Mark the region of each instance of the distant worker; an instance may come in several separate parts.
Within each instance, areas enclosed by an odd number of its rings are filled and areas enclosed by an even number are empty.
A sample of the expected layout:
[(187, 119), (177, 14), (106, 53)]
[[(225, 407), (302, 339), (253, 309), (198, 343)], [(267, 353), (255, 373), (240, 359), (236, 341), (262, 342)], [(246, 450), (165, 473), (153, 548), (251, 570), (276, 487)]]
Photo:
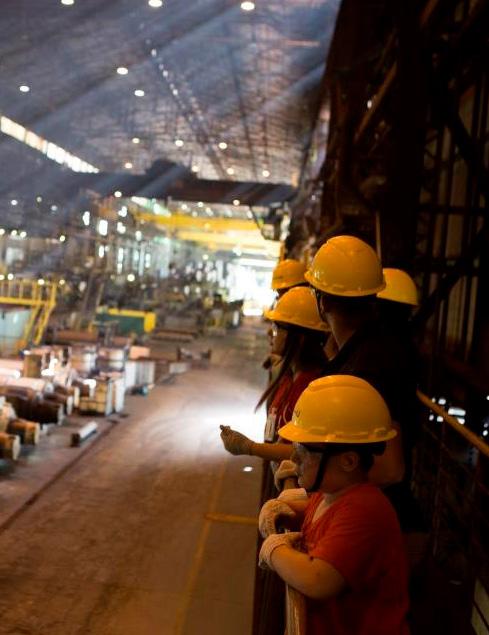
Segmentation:
[[(412, 436), (411, 429), (417, 425), (410, 417), (415, 403), (418, 371), (417, 358), (411, 342), (394, 329), (386, 329), (376, 314), (376, 295), (386, 287), (380, 262), (374, 250), (361, 239), (350, 236), (337, 236), (329, 240), (319, 249), (305, 278), (315, 290), (320, 315), (330, 326), (339, 351), (329, 363), (325, 375), (348, 374), (363, 378), (379, 391), (387, 403), (391, 413), (394, 426), (399, 433), (387, 446), (386, 452), (375, 463), (370, 473), (371, 481), (385, 488), (386, 495), (393, 494), (392, 501), (395, 507), (397, 500), (389, 486), (399, 483), (407, 478), (404, 456), (410, 452), (410, 447), (403, 448), (403, 442), (407, 441), (407, 446)], [(405, 519), (400, 508), (396, 506), (403, 528)]]
[(290, 420), (297, 399), (310, 382), (323, 374), (326, 366), (326, 359), (323, 348), (330, 328), (321, 320), (313, 293), (309, 287), (294, 287), (280, 297), (275, 308), (266, 313), (266, 317), (273, 322), (274, 339), (272, 353), (281, 356), (282, 362), (278, 376), (267, 388), (259, 400), (257, 409), (271, 397), (264, 437), (266, 443), (257, 443), (227, 426), (221, 426), (221, 435), (225, 448), (231, 453), (237, 455), (247, 454), (261, 457), (266, 460), (277, 461), (290, 458), (292, 451), (292, 445), (285, 443), (277, 443), (279, 429)]
[[(260, 531), (265, 539), (259, 555), (260, 566), (272, 569), (287, 583), (306, 597), (307, 635), (409, 635), (406, 617), (408, 606), (407, 567), (401, 532), (396, 514), (390, 503), (378, 487), (369, 482), (368, 474), (376, 455), (382, 454), (386, 444), (396, 436), (387, 406), (379, 393), (363, 379), (347, 375), (325, 377), (312, 382), (297, 401), (292, 421), (280, 430), (280, 436), (294, 444), (293, 458), (298, 467), (299, 485), (313, 494), (283, 492), (278, 498), (268, 501), (262, 508), (259, 520)], [(289, 528), (300, 530), (277, 534), (277, 522), (280, 516)]]

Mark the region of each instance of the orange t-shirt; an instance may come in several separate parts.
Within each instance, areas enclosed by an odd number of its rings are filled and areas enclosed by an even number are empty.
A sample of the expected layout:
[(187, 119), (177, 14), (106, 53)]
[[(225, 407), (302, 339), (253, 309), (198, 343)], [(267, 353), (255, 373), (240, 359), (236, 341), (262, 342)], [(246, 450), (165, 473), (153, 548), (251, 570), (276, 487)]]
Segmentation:
[(307, 507), (302, 529), (304, 547), (309, 556), (326, 561), (338, 571), (347, 582), (348, 589), (338, 596), (327, 600), (307, 600), (307, 635), (409, 635), (409, 630), (406, 620), (408, 605), (408, 572), (403, 540), (396, 514), (391, 504), (381, 491), (373, 485), (367, 483), (355, 486), (343, 494), (313, 523), (314, 514), (322, 499), (322, 493), (313, 494)]

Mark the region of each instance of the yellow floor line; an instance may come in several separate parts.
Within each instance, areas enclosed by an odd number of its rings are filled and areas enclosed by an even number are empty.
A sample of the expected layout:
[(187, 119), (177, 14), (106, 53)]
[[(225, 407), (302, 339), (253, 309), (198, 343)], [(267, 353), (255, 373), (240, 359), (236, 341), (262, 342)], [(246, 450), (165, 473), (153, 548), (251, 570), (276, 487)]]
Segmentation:
[[(185, 588), (179, 605), (176, 614), (174, 635), (183, 635), (188, 611), (192, 596), (200, 570), (209, 533), (211, 526), (211, 521), (206, 517), (198, 540), (196, 549)], [(211, 511), (208, 513), (213, 513), (215, 509), (221, 489), (226, 469), (226, 462), (223, 461), (218, 477), (215, 481), (210, 500), (209, 507)]]
[(218, 522), (256, 526), (258, 522), (256, 517), (252, 517), (236, 515), (216, 513), (208, 513), (204, 515), (206, 519), (211, 521)]

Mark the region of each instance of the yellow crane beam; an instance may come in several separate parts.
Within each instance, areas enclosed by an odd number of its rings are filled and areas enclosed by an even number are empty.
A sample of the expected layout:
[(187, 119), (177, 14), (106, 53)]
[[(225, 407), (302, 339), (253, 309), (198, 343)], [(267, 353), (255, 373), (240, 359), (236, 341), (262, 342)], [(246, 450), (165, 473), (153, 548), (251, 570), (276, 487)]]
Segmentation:
[(230, 235), (206, 232), (188, 231), (177, 231), (177, 238), (181, 240), (197, 242), (203, 244), (208, 248), (212, 250), (232, 250), (238, 247), (243, 252), (259, 254), (265, 256), (277, 259), (279, 255), (280, 245), (278, 242), (265, 240), (258, 232), (256, 236), (242, 235)]
[(181, 240), (195, 242), (203, 244), (210, 250), (231, 250), (237, 247), (244, 252), (257, 254), (274, 258), (278, 258), (280, 247), (279, 243), (267, 240), (263, 237), (255, 221), (246, 219), (205, 217), (195, 217), (183, 214), (174, 214), (170, 216), (156, 215), (140, 211), (132, 212), (135, 219), (141, 222), (153, 223), (158, 226), (164, 227), (173, 232), (175, 237)]
[(136, 212), (132, 214), (137, 220), (175, 229), (192, 229), (219, 232), (239, 231), (240, 232), (259, 232), (256, 224), (254, 220), (228, 218), (202, 217), (197, 217), (181, 214), (172, 214), (171, 216), (155, 215), (150, 213), (140, 212)]

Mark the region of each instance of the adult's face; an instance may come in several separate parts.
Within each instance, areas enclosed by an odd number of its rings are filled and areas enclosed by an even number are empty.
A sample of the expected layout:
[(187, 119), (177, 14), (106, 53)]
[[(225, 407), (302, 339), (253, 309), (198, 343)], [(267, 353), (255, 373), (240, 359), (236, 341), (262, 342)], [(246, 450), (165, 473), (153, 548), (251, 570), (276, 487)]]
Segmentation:
[(283, 326), (274, 323), (272, 327), (272, 339), (271, 350), (272, 354), (274, 354), (282, 356), (285, 351), (285, 347), (287, 336), (287, 330)]

